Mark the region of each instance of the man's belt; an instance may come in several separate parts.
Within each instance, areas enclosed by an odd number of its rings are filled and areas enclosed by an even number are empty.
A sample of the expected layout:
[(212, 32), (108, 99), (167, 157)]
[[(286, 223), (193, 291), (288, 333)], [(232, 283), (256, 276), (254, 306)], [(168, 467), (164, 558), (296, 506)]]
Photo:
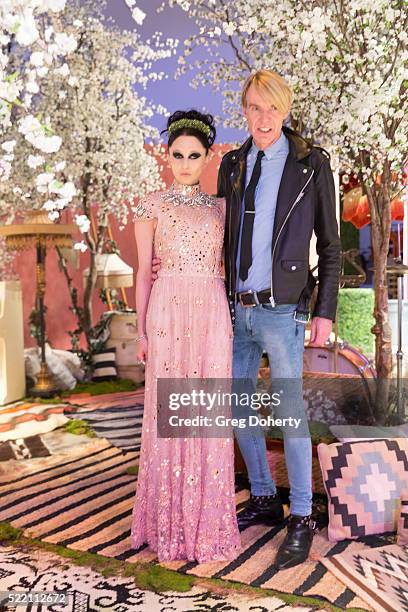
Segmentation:
[(238, 302), (244, 307), (254, 307), (260, 304), (265, 304), (270, 303), (271, 292), (270, 290), (254, 291), (250, 290), (248, 291), (240, 292), (236, 293), (236, 297)]
[[(300, 296), (294, 316), (296, 321), (306, 323), (310, 318), (310, 314), (309, 307), (311, 298), (316, 284), (316, 280), (311, 271), (309, 271), (307, 284)], [(270, 303), (271, 291), (269, 289), (256, 292), (251, 290), (236, 293), (236, 300), (244, 307), (254, 307), (261, 304), (266, 304)]]

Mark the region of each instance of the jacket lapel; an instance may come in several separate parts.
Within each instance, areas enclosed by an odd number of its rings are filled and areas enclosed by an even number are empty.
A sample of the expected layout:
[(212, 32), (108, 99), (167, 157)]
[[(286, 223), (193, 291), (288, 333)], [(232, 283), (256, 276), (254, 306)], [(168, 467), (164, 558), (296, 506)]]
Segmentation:
[(278, 233), (288, 214), (292, 206), (303, 189), (308, 182), (313, 170), (298, 158), (294, 144), (291, 139), (288, 133), (290, 150), (285, 164), (278, 192), (274, 223), (273, 242), (274, 243)]
[(231, 229), (234, 242), (237, 246), (240, 223), (242, 204), (245, 189), (246, 173), (246, 160), (247, 154), (252, 144), (252, 138), (248, 138), (237, 152), (234, 166), (232, 169), (230, 177), (232, 189), (232, 196), (230, 205), (233, 206), (231, 221)]

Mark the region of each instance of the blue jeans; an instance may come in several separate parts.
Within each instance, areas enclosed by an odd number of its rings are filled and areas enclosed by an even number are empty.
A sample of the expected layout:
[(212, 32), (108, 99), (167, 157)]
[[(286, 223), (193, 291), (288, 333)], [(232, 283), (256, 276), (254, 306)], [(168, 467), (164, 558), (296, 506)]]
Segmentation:
[[(256, 385), (262, 351), (268, 354), (273, 394), (277, 383), (285, 398), (274, 410), (274, 418), (282, 418), (288, 415), (302, 419), (303, 428), (295, 434), (293, 428), (283, 428), (285, 458), (290, 488), (290, 509), (292, 514), (305, 516), (311, 513), (312, 493), (311, 473), (312, 469), (312, 457), (311, 440), (306, 418), (302, 393), (302, 375), (305, 325), (294, 320), (295, 305), (280, 304), (273, 307), (269, 304), (246, 308), (237, 303), (236, 308), (236, 316), (233, 349), (233, 379), (250, 379)], [(246, 465), (253, 495), (270, 495), (276, 493), (276, 485), (272, 478), (267, 460), (264, 430), (250, 427), (244, 431), (238, 428), (233, 429)], [(253, 408), (249, 406), (245, 410), (254, 415)]]

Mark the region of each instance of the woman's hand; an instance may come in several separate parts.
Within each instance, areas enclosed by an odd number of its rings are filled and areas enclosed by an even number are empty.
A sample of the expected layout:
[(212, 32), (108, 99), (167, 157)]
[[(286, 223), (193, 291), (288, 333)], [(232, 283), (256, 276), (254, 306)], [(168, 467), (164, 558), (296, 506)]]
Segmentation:
[(147, 361), (148, 351), (148, 341), (146, 337), (144, 337), (139, 340), (138, 341), (136, 346), (137, 350), (136, 356), (139, 361), (145, 365), (146, 361)]

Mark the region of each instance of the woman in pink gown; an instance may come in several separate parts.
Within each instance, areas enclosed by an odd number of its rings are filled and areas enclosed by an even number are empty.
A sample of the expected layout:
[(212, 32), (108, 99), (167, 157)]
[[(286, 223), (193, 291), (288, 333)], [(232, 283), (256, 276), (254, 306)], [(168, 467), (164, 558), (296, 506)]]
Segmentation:
[[(135, 231), (139, 261), (136, 289), (136, 307), (138, 314), (138, 359), (146, 360), (145, 383), (145, 399), (138, 481), (132, 521), (131, 542), (135, 550), (145, 543), (157, 553), (159, 561), (182, 559), (201, 562), (234, 559), (241, 548), (235, 510), (233, 437), (164, 438), (157, 435), (157, 379), (215, 378), (226, 379), (232, 377), (232, 329), (222, 272), (222, 252), (226, 202), (203, 193), (200, 188), (199, 179), (207, 161), (208, 151), (216, 136), (212, 117), (193, 111), (177, 111), (168, 120), (169, 161), (175, 180), (169, 190), (152, 194), (140, 202), (136, 210)], [(151, 284), (151, 261), (154, 252), (162, 261), (157, 280)]]

